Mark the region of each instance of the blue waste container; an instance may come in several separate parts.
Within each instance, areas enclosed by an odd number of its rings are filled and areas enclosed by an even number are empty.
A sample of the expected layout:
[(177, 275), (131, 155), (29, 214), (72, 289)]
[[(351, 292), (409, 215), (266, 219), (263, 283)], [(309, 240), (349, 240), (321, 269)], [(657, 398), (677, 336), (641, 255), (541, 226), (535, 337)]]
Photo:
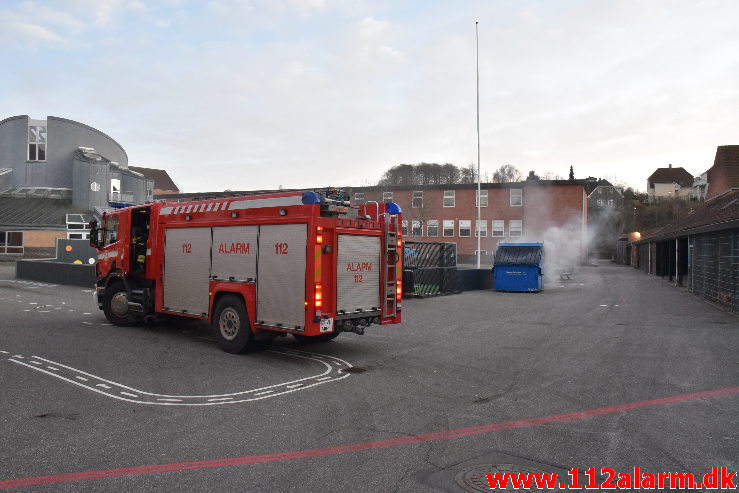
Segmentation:
[(500, 291), (527, 292), (537, 292), (542, 290), (542, 272), (541, 265), (543, 253), (543, 243), (499, 243), (494, 255), (493, 277), (495, 290)]

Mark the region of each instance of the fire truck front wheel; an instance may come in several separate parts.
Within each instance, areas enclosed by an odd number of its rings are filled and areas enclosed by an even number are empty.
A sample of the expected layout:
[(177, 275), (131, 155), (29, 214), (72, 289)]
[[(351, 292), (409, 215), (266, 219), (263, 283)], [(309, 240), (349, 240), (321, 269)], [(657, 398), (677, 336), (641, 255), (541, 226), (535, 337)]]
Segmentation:
[(235, 295), (225, 295), (217, 301), (215, 308), (212, 328), (216, 339), (219, 345), (224, 351), (235, 354), (240, 353), (255, 346), (254, 335), (251, 330), (245, 306), (242, 299)]
[(125, 286), (120, 282), (113, 282), (106, 290), (103, 302), (103, 310), (106, 317), (109, 321), (115, 325), (129, 325), (133, 322), (129, 314), (128, 298)]

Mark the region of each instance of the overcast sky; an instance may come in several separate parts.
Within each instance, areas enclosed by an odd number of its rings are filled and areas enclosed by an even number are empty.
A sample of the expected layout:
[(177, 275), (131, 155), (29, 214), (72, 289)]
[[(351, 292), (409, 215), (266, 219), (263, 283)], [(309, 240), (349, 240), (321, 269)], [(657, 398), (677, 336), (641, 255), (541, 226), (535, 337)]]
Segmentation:
[(613, 0), (499, 0), (477, 1), (328, 0), (154, 1), (106, 0), (0, 1), (0, 11), (0, 119), (22, 113), (41, 120), (49, 114), (82, 122), (109, 134), (127, 150), (130, 165), (166, 169), (177, 184), (186, 192), (312, 187), (374, 184), (388, 167), (402, 163), (434, 162), (464, 165), (477, 162), (475, 74), (475, 22), (479, 20), (481, 167), (490, 173), (507, 162), (522, 170), (567, 176), (570, 164), (579, 178), (598, 175), (645, 190), (647, 177), (658, 167), (682, 166), (695, 175), (711, 167), (717, 145), (739, 144), (739, 0)]

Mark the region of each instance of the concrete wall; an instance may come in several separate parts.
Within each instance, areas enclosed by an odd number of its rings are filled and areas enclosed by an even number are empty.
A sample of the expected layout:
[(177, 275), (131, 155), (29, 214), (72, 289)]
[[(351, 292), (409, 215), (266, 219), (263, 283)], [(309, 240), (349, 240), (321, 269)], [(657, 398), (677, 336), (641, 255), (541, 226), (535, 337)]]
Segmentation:
[[(18, 260), (16, 264), (16, 278), (58, 284), (81, 286), (91, 288), (94, 286), (95, 278), (95, 266), (91, 265), (83, 265), (54, 262), (50, 260)], [(92, 298), (90, 301), (92, 308)]]

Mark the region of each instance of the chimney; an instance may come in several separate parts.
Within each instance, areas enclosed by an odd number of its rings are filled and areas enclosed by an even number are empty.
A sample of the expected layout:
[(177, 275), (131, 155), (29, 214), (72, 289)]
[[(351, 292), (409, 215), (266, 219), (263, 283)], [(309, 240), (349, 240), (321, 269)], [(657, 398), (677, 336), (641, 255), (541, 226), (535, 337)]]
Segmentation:
[(672, 164), (669, 164), (668, 167), (671, 168), (672, 168)]

